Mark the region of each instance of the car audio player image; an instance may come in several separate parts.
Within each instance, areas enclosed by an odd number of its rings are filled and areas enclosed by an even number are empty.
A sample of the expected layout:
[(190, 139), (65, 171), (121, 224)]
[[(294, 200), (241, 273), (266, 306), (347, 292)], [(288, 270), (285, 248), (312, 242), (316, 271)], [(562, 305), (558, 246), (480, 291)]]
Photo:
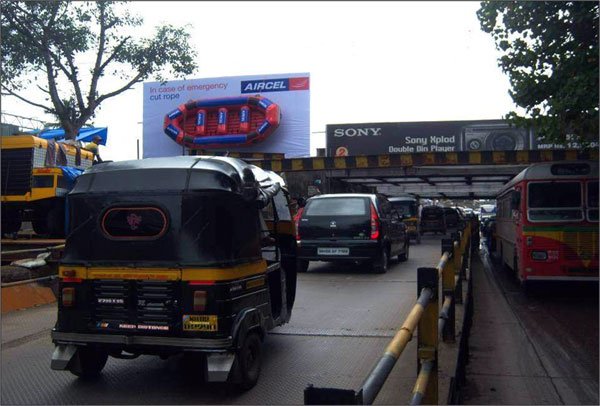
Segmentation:
[(531, 145), (529, 131), (504, 124), (482, 124), (480, 125), (470, 125), (463, 128), (462, 133), (462, 151), (497, 151), (520, 150), (529, 150)]

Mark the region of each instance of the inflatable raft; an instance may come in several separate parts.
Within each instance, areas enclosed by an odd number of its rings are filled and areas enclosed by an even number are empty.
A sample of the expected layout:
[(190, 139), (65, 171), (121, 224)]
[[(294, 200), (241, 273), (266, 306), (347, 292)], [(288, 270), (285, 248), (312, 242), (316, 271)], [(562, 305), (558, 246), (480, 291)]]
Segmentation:
[(198, 100), (193, 100), (181, 105), (164, 117), (164, 132), (177, 143), (193, 149), (206, 148), (220, 148), (234, 146), (250, 145), (262, 141), (268, 137), (276, 130), (280, 123), (281, 117), (279, 106), (263, 96), (245, 96), (240, 97)]

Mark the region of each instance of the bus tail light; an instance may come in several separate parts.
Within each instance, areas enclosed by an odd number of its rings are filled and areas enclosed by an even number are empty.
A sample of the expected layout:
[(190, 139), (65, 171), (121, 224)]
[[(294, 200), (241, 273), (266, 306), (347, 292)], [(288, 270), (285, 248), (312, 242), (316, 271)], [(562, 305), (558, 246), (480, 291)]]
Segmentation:
[(193, 310), (197, 312), (200, 312), (205, 311), (206, 307), (207, 297), (207, 292), (202, 290), (196, 290), (195, 292), (194, 290), (193, 305)]
[(75, 288), (71, 287), (65, 287), (63, 288), (62, 289), (62, 305), (65, 307), (71, 307), (74, 305), (75, 301)]
[(532, 246), (533, 244), (533, 237), (531, 236), (527, 236), (526, 239), (526, 245), (528, 246)]
[(371, 230), (370, 239), (373, 240), (377, 240), (379, 236), (380, 232), (379, 227), (380, 229), (380, 223), (378, 215), (374, 206), (372, 202), (371, 204), (371, 216), (370, 214), (371, 220)]

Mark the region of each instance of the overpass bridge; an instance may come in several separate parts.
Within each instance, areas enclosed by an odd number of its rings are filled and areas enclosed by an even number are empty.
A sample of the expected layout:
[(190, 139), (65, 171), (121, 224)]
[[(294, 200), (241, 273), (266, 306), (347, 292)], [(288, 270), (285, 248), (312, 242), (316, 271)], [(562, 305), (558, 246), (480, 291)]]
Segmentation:
[[(436, 152), (401, 154), (366, 155), (339, 157), (321, 157), (278, 159), (263, 159), (261, 153), (246, 157), (256, 159), (254, 163), (264, 169), (285, 173), (292, 195), (307, 195), (306, 187), (315, 179), (320, 179), (323, 186), (322, 193), (365, 190), (378, 192), (390, 196), (409, 193), (422, 198), (479, 199), (494, 198), (503, 185), (522, 170), (532, 163), (569, 160), (598, 160), (598, 150), (582, 150), (567, 149), (563, 150), (486, 151)], [(240, 156), (233, 153), (228, 156)]]

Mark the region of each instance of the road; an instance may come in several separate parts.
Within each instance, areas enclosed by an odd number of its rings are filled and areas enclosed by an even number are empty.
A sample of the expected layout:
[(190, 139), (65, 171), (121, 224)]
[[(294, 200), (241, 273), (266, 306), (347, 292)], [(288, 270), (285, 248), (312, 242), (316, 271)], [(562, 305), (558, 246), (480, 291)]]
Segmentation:
[[(2, 320), (2, 389), (0, 403), (7, 404), (303, 404), (303, 390), (309, 383), (319, 387), (358, 389), (416, 301), (416, 271), (419, 266), (436, 266), (440, 255), (440, 237), (427, 236), (420, 245), (412, 245), (408, 262), (394, 263), (386, 274), (373, 274), (360, 267), (344, 267), (321, 263), (312, 263), (308, 273), (299, 275), (297, 298), (290, 323), (273, 330), (265, 340), (263, 367), (259, 382), (256, 387), (245, 393), (232, 393), (226, 386), (201, 383), (197, 371), (183, 365), (182, 356), (164, 360), (150, 356), (142, 356), (134, 360), (109, 359), (100, 379), (94, 382), (80, 381), (67, 372), (49, 370), (53, 346), (48, 335), (56, 316), (55, 306), (49, 306), (5, 315)], [(409, 402), (416, 377), (416, 341), (412, 339), (376, 400), (376, 404), (404, 404)]]
[(470, 343), (471, 360), (467, 369), (467, 384), (463, 401), (467, 404), (590, 404), (597, 405), (599, 401), (598, 368), (598, 283), (546, 283), (535, 285), (528, 291), (521, 290), (513, 274), (489, 259), (485, 251), (481, 257), (485, 264), (484, 275), (474, 275), (475, 312)]

